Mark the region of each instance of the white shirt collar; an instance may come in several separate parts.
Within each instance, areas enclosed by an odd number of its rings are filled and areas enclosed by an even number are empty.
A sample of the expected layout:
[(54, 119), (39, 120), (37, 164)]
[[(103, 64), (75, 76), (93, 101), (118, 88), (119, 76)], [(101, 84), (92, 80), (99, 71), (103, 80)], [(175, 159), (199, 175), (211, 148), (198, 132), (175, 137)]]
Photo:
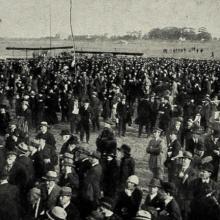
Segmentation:
[(6, 180), (2, 180), (0, 183), (0, 185), (7, 184), (9, 182)]
[(65, 209), (69, 206), (70, 202), (69, 200), (69, 202), (63, 205), (64, 210)]

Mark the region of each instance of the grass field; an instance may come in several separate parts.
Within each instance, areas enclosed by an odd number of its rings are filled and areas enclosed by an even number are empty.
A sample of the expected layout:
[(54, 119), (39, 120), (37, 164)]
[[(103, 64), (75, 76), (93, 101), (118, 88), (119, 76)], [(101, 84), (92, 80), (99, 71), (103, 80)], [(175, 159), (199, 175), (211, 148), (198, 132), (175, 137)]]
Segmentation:
[[(93, 42), (85, 41), (76, 41), (76, 48), (79, 50), (112, 51), (135, 52), (143, 52), (145, 57), (170, 57), (181, 58), (204, 59), (210, 59), (212, 51), (213, 51), (215, 55), (215, 59), (220, 59), (220, 41), (202, 42), (174, 42), (162, 41), (142, 40), (137, 41), (129, 41), (127, 45), (117, 42), (105, 41), (104, 42), (98, 41)], [(25, 57), (25, 52), (17, 51), (9, 51), (4, 48), (9, 47), (49, 47), (49, 40), (37, 40), (22, 39), (18, 40), (8, 39), (0, 40), (0, 58), (13, 57)], [(71, 41), (63, 40), (52, 40), (52, 46), (70, 46), (72, 45)], [(185, 53), (176, 53), (168, 52), (168, 54), (163, 54), (163, 49), (171, 50), (177, 48), (186, 48), (187, 52)], [(188, 52), (193, 46), (200, 49), (203, 48), (204, 50), (203, 54), (194, 52)], [(28, 52), (28, 57), (32, 56), (32, 52)], [(59, 51), (53, 52), (52, 54), (60, 52)]]

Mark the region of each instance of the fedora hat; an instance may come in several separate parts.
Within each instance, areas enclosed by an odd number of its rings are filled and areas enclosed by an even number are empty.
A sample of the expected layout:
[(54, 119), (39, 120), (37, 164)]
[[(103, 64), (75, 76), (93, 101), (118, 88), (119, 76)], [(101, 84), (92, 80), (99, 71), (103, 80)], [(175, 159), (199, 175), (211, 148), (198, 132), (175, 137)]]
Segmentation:
[(55, 171), (48, 171), (45, 177), (43, 177), (43, 179), (51, 181), (56, 181), (58, 177), (57, 172)]
[(201, 170), (204, 170), (209, 172), (212, 173), (214, 172), (214, 168), (212, 164), (208, 163), (206, 163), (201, 166)]
[(61, 188), (60, 196), (70, 196), (71, 198), (72, 194), (72, 189), (69, 187), (64, 186), (64, 187)]
[(67, 214), (65, 210), (61, 207), (57, 206), (54, 207), (54, 208), (49, 211), (46, 212), (47, 217), (51, 220), (66, 220)]
[(70, 130), (64, 129), (66, 130), (62, 130), (60, 134), (62, 136), (67, 135), (71, 135), (69, 131)]
[(17, 144), (19, 145), (15, 147), (18, 152), (19, 153), (23, 153), (24, 154), (28, 152), (29, 151), (28, 146), (27, 144), (26, 146), (26, 144), (22, 142), (23, 143)]
[(149, 184), (150, 187), (156, 187), (161, 188), (161, 184), (160, 180), (156, 178), (152, 178)]
[(192, 153), (188, 151), (184, 151), (182, 157), (180, 158), (187, 158), (191, 160), (193, 159), (193, 157)]

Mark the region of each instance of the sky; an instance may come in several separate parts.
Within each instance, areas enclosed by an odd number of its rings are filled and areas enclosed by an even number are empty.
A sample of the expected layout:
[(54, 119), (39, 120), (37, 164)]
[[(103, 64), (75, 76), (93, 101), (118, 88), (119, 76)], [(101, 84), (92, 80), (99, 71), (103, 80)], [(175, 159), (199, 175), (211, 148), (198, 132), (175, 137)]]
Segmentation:
[[(107, 33), (110, 35), (122, 35), (129, 31), (140, 30), (144, 33), (146, 33), (153, 28), (160, 28), (173, 26), (180, 27), (192, 27), (197, 29), (200, 27), (206, 27), (211, 34), (216, 37), (220, 37), (220, 0), (72, 0), (73, 5), (72, 12), (72, 19), (73, 31), (75, 35), (86, 34), (102, 34)], [(52, 35), (59, 33), (62, 35), (70, 35), (70, 16), (69, 12), (70, 8), (70, 0), (0, 0), (0, 37), (40, 37), (49, 36), (50, 12), (51, 5), (52, 31)]]

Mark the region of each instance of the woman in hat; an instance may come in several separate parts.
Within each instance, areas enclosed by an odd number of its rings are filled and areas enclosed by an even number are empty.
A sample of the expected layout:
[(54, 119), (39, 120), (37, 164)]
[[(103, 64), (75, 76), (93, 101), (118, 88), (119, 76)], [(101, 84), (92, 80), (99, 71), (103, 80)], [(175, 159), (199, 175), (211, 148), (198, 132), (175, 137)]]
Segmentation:
[(142, 191), (138, 188), (139, 182), (139, 178), (135, 175), (130, 175), (127, 180), (127, 184), (125, 188), (119, 194), (116, 200), (115, 207), (115, 213), (119, 215), (123, 220), (129, 220), (136, 216), (138, 210), (142, 199)]
[(146, 197), (145, 201), (142, 207), (142, 209), (146, 210), (151, 213), (152, 217), (153, 220), (157, 219), (158, 214), (159, 212), (162, 208), (163, 204), (162, 195), (160, 192), (161, 187), (161, 182), (159, 179), (153, 178), (150, 182), (148, 186), (149, 186), (149, 193)]

